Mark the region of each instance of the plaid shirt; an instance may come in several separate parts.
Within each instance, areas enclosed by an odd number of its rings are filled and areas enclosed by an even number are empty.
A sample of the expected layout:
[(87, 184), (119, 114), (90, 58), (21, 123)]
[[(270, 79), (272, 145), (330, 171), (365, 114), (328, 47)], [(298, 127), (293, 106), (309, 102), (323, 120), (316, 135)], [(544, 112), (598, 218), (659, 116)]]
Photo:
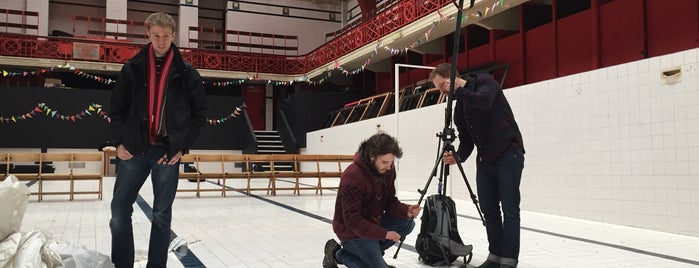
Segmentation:
[(475, 146), (478, 150), (477, 165), (488, 163), (496, 159), (507, 149), (512, 146), (518, 146), (524, 150), (522, 137), (510, 106), (500, 87), (490, 74), (480, 73), (475, 78), (467, 79), (466, 85), (455, 90), (456, 105), (454, 115), (454, 122), (457, 127), (460, 144), (457, 153), (461, 161), (465, 161), (471, 154)]

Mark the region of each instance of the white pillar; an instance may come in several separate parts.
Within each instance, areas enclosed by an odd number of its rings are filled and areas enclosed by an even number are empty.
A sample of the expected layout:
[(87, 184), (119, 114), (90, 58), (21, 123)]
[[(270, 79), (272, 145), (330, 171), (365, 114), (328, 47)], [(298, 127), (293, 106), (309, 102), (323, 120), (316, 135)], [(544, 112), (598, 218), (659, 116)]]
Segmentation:
[(26, 17), (27, 21), (24, 23), (31, 25), (37, 25), (39, 30), (31, 29), (27, 29), (24, 34), (31, 35), (44, 36), (48, 36), (49, 9), (49, 0), (26, 0), (26, 11), (32, 11), (38, 13), (38, 17)]
[[(240, 7), (240, 3), (236, 1), (227, 1), (227, 7), (225, 13), (225, 31), (223, 38), (223, 42), (227, 42), (231, 39), (231, 42), (236, 42), (240, 38), (236, 35), (229, 35), (227, 32), (230, 30), (236, 30), (234, 26), (235, 21), (234, 20), (236, 12)], [(228, 51), (239, 51), (239, 47), (228, 46), (227, 44), (224, 49)]]
[[(106, 33), (128, 33), (127, 12), (127, 0), (106, 0), (106, 18), (112, 20), (118, 20), (120, 23), (106, 22)], [(124, 36), (116, 36), (107, 34), (105, 38), (115, 38), (121, 40), (128, 39)]]
[(177, 45), (182, 48), (188, 47), (191, 48), (196, 48), (198, 47), (196, 43), (190, 43), (189, 40), (190, 38), (195, 39), (199, 38), (197, 32), (189, 33), (189, 26), (198, 27), (198, 0), (180, 0), (178, 31), (177, 32), (179, 42)]

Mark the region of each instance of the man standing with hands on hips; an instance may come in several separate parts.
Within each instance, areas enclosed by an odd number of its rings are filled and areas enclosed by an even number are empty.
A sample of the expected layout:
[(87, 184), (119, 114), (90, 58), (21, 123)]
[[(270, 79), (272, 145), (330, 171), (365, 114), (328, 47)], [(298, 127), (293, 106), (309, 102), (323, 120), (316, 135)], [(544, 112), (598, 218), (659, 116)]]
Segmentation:
[[(524, 162), (524, 149), (522, 137), (510, 106), (501, 88), (490, 74), (480, 73), (466, 81), (457, 75), (454, 82), (454, 96), (456, 103), (453, 119), (459, 133), (459, 147), (455, 155), (451, 152), (444, 152), (443, 162), (450, 165), (456, 163), (457, 159), (463, 162), (470, 156), (474, 148), (477, 147), (477, 190), (485, 222), (490, 253), (486, 261), (478, 268), (513, 268), (517, 266), (520, 246), (520, 193), (519, 188)], [(449, 94), (452, 67), (448, 62), (437, 66), (431, 73), (429, 79), (441, 92)], [(502, 205), (502, 214), (499, 206)]]
[(111, 208), (112, 261), (116, 267), (134, 267), (134, 239), (131, 219), (134, 203), (145, 180), (150, 174), (153, 186), (153, 209), (149, 243), (147, 267), (166, 267), (168, 248), (170, 242), (172, 207), (178, 183), (180, 158), (187, 152), (199, 135), (206, 122), (207, 105), (205, 92), (200, 75), (191, 65), (183, 60), (177, 47), (173, 46), (176, 24), (172, 17), (165, 13), (160, 12), (150, 15), (146, 20), (146, 33), (150, 42), (125, 64), (122, 68), (111, 98), (111, 112), (112, 144), (117, 147), (118, 165)]

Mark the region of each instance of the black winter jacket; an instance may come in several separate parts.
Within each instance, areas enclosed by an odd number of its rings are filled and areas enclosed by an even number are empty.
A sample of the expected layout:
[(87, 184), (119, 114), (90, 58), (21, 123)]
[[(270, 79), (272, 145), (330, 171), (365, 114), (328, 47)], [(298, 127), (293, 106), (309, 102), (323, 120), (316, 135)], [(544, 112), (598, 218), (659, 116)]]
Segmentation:
[[(167, 137), (166, 144), (168, 157), (172, 157), (179, 151), (187, 153), (205, 125), (207, 112), (206, 96), (201, 77), (197, 70), (188, 63), (183, 60), (178, 48), (173, 44), (171, 48), (174, 52), (172, 66), (167, 78), (165, 112)], [(148, 44), (126, 63), (123, 65), (112, 94), (110, 116), (111, 120), (112, 138), (111, 143), (115, 146), (122, 144), (133, 155), (145, 153), (148, 147), (147, 113), (148, 101), (147, 91), (148, 71), (148, 50), (152, 47)]]

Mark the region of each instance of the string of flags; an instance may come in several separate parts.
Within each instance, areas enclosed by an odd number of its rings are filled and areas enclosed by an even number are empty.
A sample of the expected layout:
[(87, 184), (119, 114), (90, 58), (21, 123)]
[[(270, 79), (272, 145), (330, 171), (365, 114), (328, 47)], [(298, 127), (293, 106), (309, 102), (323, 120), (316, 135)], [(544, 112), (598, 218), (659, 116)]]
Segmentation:
[[(44, 116), (55, 119), (65, 121), (69, 121), (75, 123), (90, 116), (97, 116), (111, 124), (111, 119), (106, 112), (102, 110), (102, 105), (94, 103), (89, 104), (88, 107), (75, 114), (64, 114), (44, 103), (38, 103), (33, 109), (28, 112), (18, 115), (4, 116), (0, 116), (0, 123), (19, 123), (26, 120), (33, 119), (38, 116)], [(215, 126), (221, 125), (230, 120), (239, 116), (244, 108), (248, 108), (244, 102), (241, 106), (235, 107), (230, 114), (218, 119), (207, 119), (208, 124)]]
[[(456, 19), (454, 15), (445, 16), (437, 9), (439, 19), (431, 24), (431, 27), (418, 39), (405, 47), (399, 48), (391, 47), (387, 45), (382, 45), (382, 40), (377, 40), (374, 49), (361, 66), (353, 70), (348, 70), (342, 67), (339, 61), (335, 60), (332, 67), (324, 72), (325, 76), (317, 80), (313, 81), (304, 76), (297, 80), (285, 81), (277, 81), (267, 80), (267, 84), (272, 84), (276, 86), (286, 86), (291, 85), (295, 82), (305, 82), (312, 85), (322, 84), (331, 77), (336, 70), (347, 76), (362, 73), (371, 62), (374, 57), (381, 49), (392, 55), (401, 55), (405, 54), (411, 49), (428, 42), (431, 34), (437, 24), (447, 21), (452, 21)], [(36, 71), (27, 71), (15, 72), (4, 70), (1, 72), (3, 77), (28, 76), (41, 75), (55, 71), (58, 69), (68, 69), (73, 71), (74, 75), (87, 79), (93, 80), (106, 85), (111, 85), (117, 81), (115, 80), (87, 73), (72, 66), (67, 64)], [(461, 18), (462, 22), (466, 22), (470, 19), (478, 19), (483, 18), (494, 12), (497, 7), (504, 8), (504, 0), (499, 0), (494, 2), (492, 6), (487, 7), (483, 10), (469, 11), (471, 10), (463, 10)], [(246, 79), (240, 79), (232, 81), (204, 82), (205, 85), (219, 87), (223, 87), (242, 84), (248, 81), (265, 81), (257, 75)]]
[(222, 117), (218, 119), (207, 119), (207, 121), (210, 125), (217, 126), (224, 124), (227, 121), (238, 117), (242, 111), (242, 109), (247, 107), (245, 103), (242, 105), (234, 108), (232, 112), (228, 115), (224, 117)]
[[(447, 21), (451, 21), (455, 20), (456, 15), (452, 15), (446, 16), (440, 13), (439, 9), (436, 10), (440, 18), (431, 24), (431, 25), (420, 38), (409, 45), (401, 48), (396, 48), (386, 45), (382, 45), (382, 40), (377, 40), (374, 49), (362, 65), (356, 69), (350, 71), (343, 68), (336, 59), (333, 63), (333, 67), (329, 70), (325, 71), (325, 76), (316, 81), (308, 80), (304, 75), (304, 79), (301, 80), (311, 84), (321, 84), (331, 77), (334, 71), (338, 70), (346, 76), (353, 75), (363, 72), (365, 68), (369, 65), (376, 54), (378, 54), (380, 49), (387, 51), (390, 55), (402, 55), (407, 53), (411, 49), (428, 42), (432, 32), (438, 24)], [(491, 7), (486, 7), (484, 11), (474, 11), (470, 12), (466, 10), (463, 10), (461, 20), (462, 18), (462, 23), (468, 21), (469, 18), (474, 19), (479, 19), (485, 17), (490, 13), (492, 14), (495, 11), (496, 7), (504, 7), (504, 0), (498, 0)]]
[(94, 80), (102, 84), (111, 85), (117, 81), (109, 78), (105, 78), (100, 76), (87, 73), (74, 67), (67, 63), (67, 64), (49, 68), (43, 68), (37, 71), (35, 70), (28, 71), (26, 70), (18, 72), (3, 70), (1, 72), (3, 77), (15, 77), (19, 76), (23, 77), (41, 75), (47, 74), (58, 71), (66, 69), (73, 71), (74, 75), (87, 79)]
[(35, 118), (36, 116), (43, 115), (47, 117), (65, 121), (70, 121), (74, 123), (89, 116), (98, 116), (111, 123), (111, 120), (106, 113), (102, 109), (102, 105), (98, 104), (92, 103), (86, 108), (75, 114), (70, 115), (61, 113), (57, 110), (53, 109), (45, 103), (39, 103), (30, 111), (20, 115), (4, 116), (0, 116), (0, 123), (16, 123)]

